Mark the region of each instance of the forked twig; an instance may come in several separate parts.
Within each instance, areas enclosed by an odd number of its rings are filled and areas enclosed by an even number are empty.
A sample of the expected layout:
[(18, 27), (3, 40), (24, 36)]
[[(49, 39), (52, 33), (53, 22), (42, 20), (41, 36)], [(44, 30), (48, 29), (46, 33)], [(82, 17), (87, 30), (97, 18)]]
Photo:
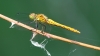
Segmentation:
[(1, 14), (0, 13), (0, 18), (1, 18), (10, 22), (12, 22), (19, 26), (20, 26), (32, 31), (45, 36), (48, 37), (49, 36), (51, 38), (56, 39), (67, 42), (75, 44), (89, 48), (96, 49), (96, 50), (100, 50), (100, 47), (99, 47), (92, 45), (80, 42), (72, 40), (58, 36), (48, 33), (44, 32), (45, 33), (41, 33), (41, 31), (33, 28), (29, 26), (17, 21), (5, 16)]

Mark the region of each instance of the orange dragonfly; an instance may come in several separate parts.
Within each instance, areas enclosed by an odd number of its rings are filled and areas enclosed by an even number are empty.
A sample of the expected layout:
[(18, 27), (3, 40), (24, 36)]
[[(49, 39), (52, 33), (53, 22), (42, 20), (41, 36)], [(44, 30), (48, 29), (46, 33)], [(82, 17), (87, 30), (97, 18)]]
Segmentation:
[(80, 31), (77, 30), (68, 26), (61, 24), (51, 19), (47, 19), (49, 18), (43, 14), (39, 14), (31, 13), (29, 16), (30, 19), (36, 21), (34, 22), (46, 23), (50, 25), (52, 25), (60, 27), (71, 31), (76, 33), (80, 34)]

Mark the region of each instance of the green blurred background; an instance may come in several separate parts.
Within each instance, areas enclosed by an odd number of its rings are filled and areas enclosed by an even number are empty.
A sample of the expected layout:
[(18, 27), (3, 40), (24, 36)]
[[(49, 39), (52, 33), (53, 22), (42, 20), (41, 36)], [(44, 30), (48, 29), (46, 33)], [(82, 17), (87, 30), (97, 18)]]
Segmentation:
[[(66, 0), (0, 0), (0, 14), (2, 14), (19, 21), (28, 19), (28, 14), (33, 13), (31, 12), (38, 13), (42, 13), (56, 21), (61, 23), (72, 27), (77, 29), (82, 33), (80, 34), (76, 34), (67, 30), (58, 27), (52, 26), (51, 25), (51, 29), (50, 33), (67, 38), (78, 41), (94, 45), (99, 46), (100, 46), (100, 40), (99, 42), (100, 36), (100, 28), (99, 24), (100, 16), (99, 17), (100, 11), (100, 0)], [(20, 28), (21, 27), (14, 28), (12, 29), (8, 27), (12, 24), (2, 19), (0, 19), (0, 56), (47, 56), (46, 52), (43, 49), (39, 48), (36, 47), (32, 45), (30, 41), (29, 41), (32, 35), (33, 34), (29, 31), (24, 29), (24, 28), (20, 30), (16, 28)], [(83, 47), (76, 45), (68, 43), (63, 42), (58, 40), (52, 40), (46, 45), (46, 49), (51, 53), (51, 56), (100, 56), (100, 51), (95, 50), (84, 47)], [(44, 39), (44, 36), (39, 35), (36, 40), (40, 41), (41, 39), (42, 41), (42, 36)], [(18, 16), (17, 17), (17, 13), (26, 13), (26, 15)]]

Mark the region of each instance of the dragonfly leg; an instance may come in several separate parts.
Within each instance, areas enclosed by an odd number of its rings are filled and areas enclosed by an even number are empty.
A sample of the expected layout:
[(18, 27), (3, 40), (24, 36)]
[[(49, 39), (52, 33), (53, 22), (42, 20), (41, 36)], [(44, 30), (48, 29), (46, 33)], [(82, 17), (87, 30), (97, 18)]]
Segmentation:
[(35, 27), (36, 25), (36, 29), (38, 29), (38, 23), (36, 23)]
[(44, 32), (46, 29), (46, 28), (45, 24), (41, 23), (40, 23), (42, 26), (41, 32), (44, 33)]
[(38, 28), (38, 21), (35, 21), (35, 26), (37, 30)]
[(46, 26), (44, 25), (43, 24), (41, 31), (43, 34), (46, 29)]

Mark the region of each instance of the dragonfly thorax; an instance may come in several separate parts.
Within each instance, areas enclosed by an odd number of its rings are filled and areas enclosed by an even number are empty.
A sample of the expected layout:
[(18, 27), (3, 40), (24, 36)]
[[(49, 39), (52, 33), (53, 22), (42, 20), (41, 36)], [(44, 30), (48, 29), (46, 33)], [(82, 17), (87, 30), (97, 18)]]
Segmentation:
[(37, 14), (36, 19), (41, 22), (43, 23), (47, 22), (47, 17), (43, 14)]

